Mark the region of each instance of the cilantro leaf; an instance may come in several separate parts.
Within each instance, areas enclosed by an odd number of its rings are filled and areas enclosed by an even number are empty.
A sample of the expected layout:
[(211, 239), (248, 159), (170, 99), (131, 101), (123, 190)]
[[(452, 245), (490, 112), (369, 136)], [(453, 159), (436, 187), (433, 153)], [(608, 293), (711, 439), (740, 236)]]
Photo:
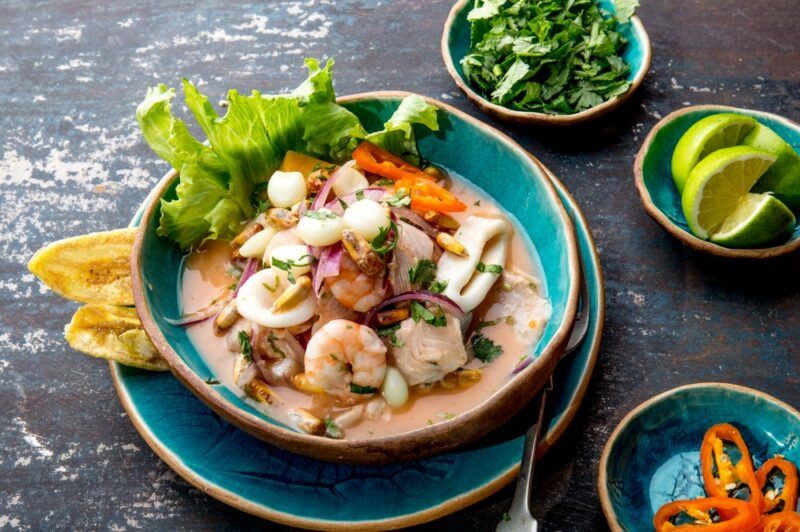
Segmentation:
[(416, 301), (412, 301), (410, 304), (411, 318), (417, 323), (421, 320), (434, 327), (446, 327), (447, 319), (441, 308), (437, 306), (437, 311), (434, 313), (422, 304)]
[(473, 352), (478, 359), (487, 364), (503, 353), (502, 347), (496, 344), (482, 333), (479, 331), (472, 335), (470, 342)]
[(478, 262), (476, 266), (476, 270), (481, 273), (501, 274), (504, 270), (502, 265), (495, 264), (491, 264), (487, 265), (482, 262)]
[(420, 259), (413, 268), (409, 269), (408, 275), (411, 284), (418, 285), (424, 289), (428, 289), (435, 280), (437, 271), (437, 265), (433, 261), (426, 259)]
[(252, 362), (252, 345), (249, 336), (246, 331), (240, 330), (238, 334), (238, 341), (240, 345), (240, 350), (243, 355), (248, 362)]
[(350, 382), (350, 391), (355, 394), (370, 394), (375, 393), (379, 390), (375, 387), (367, 386), (363, 386)]

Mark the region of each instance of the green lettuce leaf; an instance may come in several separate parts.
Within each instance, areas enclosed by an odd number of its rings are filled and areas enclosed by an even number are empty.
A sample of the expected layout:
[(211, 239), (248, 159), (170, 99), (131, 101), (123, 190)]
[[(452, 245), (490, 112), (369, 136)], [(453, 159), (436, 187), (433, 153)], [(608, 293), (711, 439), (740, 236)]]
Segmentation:
[(410, 95), (404, 98), (398, 108), (384, 125), (384, 130), (368, 134), (365, 139), (405, 159), (409, 162), (416, 165), (420, 164), (420, 159), (413, 127), (414, 124), (424, 125), (433, 131), (438, 131), (437, 107), (429, 104), (421, 97), (417, 95)]

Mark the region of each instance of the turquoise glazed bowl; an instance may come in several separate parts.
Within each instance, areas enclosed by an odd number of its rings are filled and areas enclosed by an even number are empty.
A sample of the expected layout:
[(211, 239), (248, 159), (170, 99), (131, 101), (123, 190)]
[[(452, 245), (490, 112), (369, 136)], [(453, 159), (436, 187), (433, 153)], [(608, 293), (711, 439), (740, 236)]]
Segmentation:
[[(571, 115), (553, 115), (542, 113), (517, 111), (492, 103), (473, 89), (464, 74), (460, 62), (469, 53), (471, 30), (467, 16), (474, 4), (474, 0), (460, 0), (454, 4), (445, 23), (441, 43), (441, 53), (448, 72), (460, 89), (475, 105), (488, 114), (500, 120), (512, 123), (539, 126), (571, 126), (601, 117), (624, 103), (641, 85), (649, 69), (651, 61), (651, 47), (649, 37), (639, 17), (635, 16), (627, 23), (621, 25), (620, 31), (629, 42), (621, 58), (630, 66), (629, 78), (631, 85), (628, 91), (597, 106)], [(610, 13), (615, 13), (613, 0), (597, 0), (601, 7)]]
[(793, 147), (796, 151), (800, 151), (800, 125), (794, 122), (770, 113), (717, 105), (702, 105), (685, 107), (668, 115), (656, 124), (646, 138), (637, 155), (634, 166), (635, 183), (645, 208), (649, 215), (669, 233), (691, 248), (722, 257), (760, 259), (771, 258), (792, 252), (800, 247), (800, 226), (796, 227), (790, 239), (782, 245), (758, 249), (739, 249), (727, 248), (698, 238), (691, 233), (683, 213), (680, 195), (673, 181), (671, 170), (672, 154), (681, 136), (697, 121), (712, 114), (732, 112), (750, 116), (773, 130)]
[[(458, 110), (436, 101), (427, 100), (441, 109), (440, 131), (419, 135), (420, 151), (429, 159), (457, 174), (466, 177), (493, 197), (525, 228), (538, 253), (553, 310), (552, 317), (535, 352), (535, 361), (479, 405), (449, 420), (394, 436), (359, 440), (338, 440), (302, 434), (274, 420), (245, 402), (226, 387), (207, 384), (214, 376), (181, 327), (170, 325), (165, 318), (179, 315), (178, 279), (181, 273), (182, 255), (173, 243), (156, 235), (160, 210), (159, 199), (172, 197), (177, 183), (175, 177), (163, 181), (144, 213), (132, 254), (133, 288), (137, 311), (148, 335), (177, 377), (196, 395), (224, 419), (259, 438), (291, 451), (328, 461), (369, 464), (414, 460), (452, 449), (486, 434), (507, 421), (533, 397), (549, 377), (565, 347), (575, 319), (579, 287), (579, 262), (573, 225), (543, 167), (509, 137)], [(344, 98), (339, 101), (356, 114), (368, 130), (380, 129), (407, 93), (378, 92)]]
[(674, 500), (700, 497), (705, 495), (699, 461), (700, 448), (705, 433), (712, 425), (728, 422), (739, 428), (757, 467), (777, 452), (796, 464), (800, 463), (800, 412), (788, 405), (759, 391), (735, 385), (716, 383), (701, 383), (676, 388), (648, 400), (628, 414), (617, 427), (606, 444), (600, 463), (598, 486), (602, 507), (611, 529), (617, 531), (652, 530), (652, 521), (656, 511), (663, 505)]

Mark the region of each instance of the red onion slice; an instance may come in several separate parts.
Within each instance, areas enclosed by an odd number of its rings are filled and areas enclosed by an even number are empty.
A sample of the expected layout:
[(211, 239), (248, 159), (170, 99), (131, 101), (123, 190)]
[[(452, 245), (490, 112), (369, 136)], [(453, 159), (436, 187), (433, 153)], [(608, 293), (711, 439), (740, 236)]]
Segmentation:
[(256, 273), (258, 266), (259, 260), (254, 258), (250, 258), (247, 262), (243, 271), (240, 277), (233, 295), (235, 298), (239, 290), (243, 285), (252, 275)]
[(323, 282), (326, 277), (333, 277), (339, 275), (343, 251), (342, 243), (337, 243), (323, 249), (321, 253), (313, 275), (313, 285), (316, 295), (319, 296)]
[(325, 205), (326, 208), (338, 215), (343, 215), (344, 209), (340, 203), (343, 202), (348, 205), (349, 205), (356, 201), (359, 194), (359, 192), (363, 194), (363, 198), (378, 202), (382, 201), (388, 192), (384, 187), (368, 187), (358, 192), (354, 192), (332, 201)]
[(325, 206), (327, 199), (331, 192), (333, 183), (346, 171), (351, 168), (357, 163), (353, 160), (350, 160), (335, 170), (330, 176), (322, 187), (312, 203), (311, 210), (317, 210)]
[(528, 356), (527, 358), (519, 362), (512, 371), (512, 374), (516, 375), (532, 364), (534, 360), (534, 356)]
[(400, 302), (413, 300), (430, 302), (438, 305), (446, 312), (459, 320), (464, 319), (465, 314), (458, 304), (449, 298), (443, 295), (434, 293), (427, 290), (417, 290), (404, 293), (384, 300), (370, 310), (364, 319), (364, 323), (368, 325), (374, 321), (375, 317), (380, 310), (389, 306)]
[(424, 232), (435, 239), (438, 232), (433, 226), (418, 214), (409, 209), (401, 207), (391, 207), (393, 214), (400, 219), (405, 221), (417, 227)]

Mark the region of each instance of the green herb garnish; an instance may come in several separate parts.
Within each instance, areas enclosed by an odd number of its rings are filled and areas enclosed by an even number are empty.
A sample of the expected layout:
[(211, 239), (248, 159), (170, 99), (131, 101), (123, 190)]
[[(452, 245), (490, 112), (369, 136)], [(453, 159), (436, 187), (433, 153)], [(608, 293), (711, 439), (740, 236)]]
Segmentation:
[(318, 210), (308, 210), (303, 213), (303, 216), (309, 218), (317, 220), (329, 220), (339, 218), (336, 214), (326, 209), (322, 209)]
[(252, 362), (252, 345), (248, 333), (242, 330), (238, 331), (238, 341), (240, 345), (240, 350), (243, 355), (248, 362)]
[(399, 329), (401, 325), (400, 323), (396, 323), (396, 324), (389, 326), (378, 328), (376, 329), (376, 333), (381, 337), (386, 337), (390, 340), (391, 345), (397, 348), (401, 348), (405, 346), (404, 342), (397, 339), (396, 333)]
[[(398, 228), (394, 222), (390, 220), (390, 227), (381, 227), (377, 236), (372, 240), (371, 245), (372, 248), (378, 255), (383, 256), (393, 250), (397, 245), (399, 238)], [(389, 235), (393, 233), (393, 236), (389, 242)]]
[(279, 280), (276, 276), (274, 286), (270, 286), (266, 283), (262, 283), (262, 286), (266, 289), (271, 292), (275, 291), (279, 285)]
[(339, 204), (343, 210), (346, 210), (349, 206), (343, 199), (339, 198), (337, 198)]
[[(296, 280), (291, 270), (294, 267), (304, 267), (311, 266), (316, 259), (311, 254), (305, 254), (297, 260), (289, 259), (285, 261), (279, 259), (275, 257), (271, 257), (271, 263), (274, 267), (287, 272), (287, 279), (291, 284), (295, 284)], [(308, 261), (303, 262), (304, 258)]]
[(385, 178), (381, 178), (373, 184), (376, 186), (387, 186), (394, 185), (394, 181), (390, 179)]
[(500, 0), (479, 0), (468, 15), (471, 25), (471, 45), (469, 53), (460, 61), (470, 85), (492, 102), (514, 110), (558, 114), (573, 114), (598, 105), (627, 91), (631, 84), (628, 80), (629, 66), (621, 57), (628, 42), (619, 31), (620, 24), (627, 22), (638, 4), (637, 0), (615, 0), (617, 17), (611, 17), (599, 7), (597, 0), (522, 0), (511, 2)]
[(409, 269), (408, 275), (410, 283), (418, 285), (427, 290), (435, 280), (437, 269), (437, 265), (433, 261), (426, 259), (420, 259), (413, 268)]
[(354, 383), (350, 383), (350, 392), (357, 394), (371, 394), (377, 392), (377, 388), (368, 386), (362, 386)]
[(393, 194), (387, 197), (384, 201), (389, 205), (395, 207), (409, 207), (411, 203), (411, 198), (407, 190), (401, 188)]
[(220, 384), (220, 381), (218, 379), (214, 378), (209, 378), (205, 380), (205, 383), (208, 385), (216, 385)]
[(501, 274), (503, 271), (503, 266), (496, 264), (491, 264), (487, 265), (482, 262), (478, 262), (476, 266), (476, 270), (482, 273)]
[(475, 330), (478, 331), (484, 328), (496, 325), (508, 319), (508, 317), (502, 317), (494, 320), (488, 321), (484, 321), (480, 322), (475, 326)]
[(431, 293), (440, 294), (442, 293), (447, 289), (448, 281), (437, 280), (430, 285), (428, 289)]
[(278, 339), (274, 332), (270, 331), (267, 338), (269, 344), (274, 353), (278, 354), (282, 358), (286, 358), (285, 354), (277, 345), (277, 341)]
[(362, 189), (360, 189), (355, 192), (355, 196), (358, 201), (363, 200), (364, 198), (364, 190)]
[(447, 319), (441, 307), (437, 306), (436, 314), (422, 304), (416, 301), (411, 301), (410, 306), (411, 318), (417, 323), (421, 320), (434, 327), (442, 327), (446, 326)]
[(483, 332), (478, 331), (472, 335), (470, 342), (473, 352), (478, 359), (485, 363), (489, 363), (490, 362), (503, 353), (503, 349), (482, 333)]

